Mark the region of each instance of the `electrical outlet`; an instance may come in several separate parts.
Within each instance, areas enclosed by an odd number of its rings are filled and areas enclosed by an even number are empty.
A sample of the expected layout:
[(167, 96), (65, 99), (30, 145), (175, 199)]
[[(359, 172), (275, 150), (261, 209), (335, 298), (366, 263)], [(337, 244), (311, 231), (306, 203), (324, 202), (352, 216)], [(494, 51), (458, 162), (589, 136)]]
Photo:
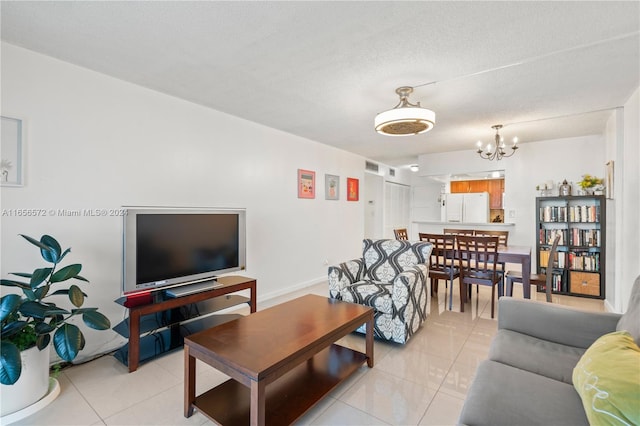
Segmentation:
[(509, 218), (516, 218), (516, 210), (509, 210)]

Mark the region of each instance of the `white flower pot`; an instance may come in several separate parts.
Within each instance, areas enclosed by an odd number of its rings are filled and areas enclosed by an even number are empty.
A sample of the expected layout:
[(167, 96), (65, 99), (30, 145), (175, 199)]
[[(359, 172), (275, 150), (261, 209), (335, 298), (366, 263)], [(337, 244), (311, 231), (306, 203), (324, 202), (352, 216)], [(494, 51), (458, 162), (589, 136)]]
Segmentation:
[(49, 359), (50, 345), (46, 345), (48, 346), (41, 351), (36, 347), (31, 348), (21, 352), (22, 368), (21, 374), (17, 382), (12, 385), (6, 385), (2, 384), (0, 388), (1, 393), (0, 396), (1, 405), (0, 412), (3, 417), (7, 415), (23, 409), (35, 403), (47, 394), (49, 387)]

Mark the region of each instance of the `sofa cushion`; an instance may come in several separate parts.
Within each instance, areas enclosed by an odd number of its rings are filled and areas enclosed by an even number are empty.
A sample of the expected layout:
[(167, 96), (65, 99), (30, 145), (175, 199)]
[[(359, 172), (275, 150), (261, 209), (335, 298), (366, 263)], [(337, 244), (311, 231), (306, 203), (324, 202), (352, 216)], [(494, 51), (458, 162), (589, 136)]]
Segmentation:
[(631, 335), (624, 331), (620, 331), (607, 334), (598, 339), (585, 353), (575, 368), (573, 374), (574, 386), (581, 397), (583, 405), (590, 423), (600, 425), (640, 424), (640, 348), (635, 343)]
[(548, 341), (506, 329), (500, 329), (491, 343), (489, 359), (550, 378), (572, 384), (573, 369), (584, 353), (585, 349), (565, 345)]
[(390, 314), (394, 314), (394, 306), (392, 298), (392, 292), (393, 284), (387, 284), (378, 282), (366, 281), (361, 281), (344, 288), (341, 292), (341, 296), (343, 301), (360, 304), (371, 307), (382, 313)]
[(479, 365), (475, 378), (468, 392), (459, 420), (460, 424), (475, 425), (587, 425), (588, 421), (583, 409), (581, 400), (572, 385), (493, 361), (487, 359)]
[(640, 276), (638, 275), (633, 286), (627, 311), (620, 319), (616, 328), (617, 331), (628, 331), (633, 338), (636, 344), (640, 346)]

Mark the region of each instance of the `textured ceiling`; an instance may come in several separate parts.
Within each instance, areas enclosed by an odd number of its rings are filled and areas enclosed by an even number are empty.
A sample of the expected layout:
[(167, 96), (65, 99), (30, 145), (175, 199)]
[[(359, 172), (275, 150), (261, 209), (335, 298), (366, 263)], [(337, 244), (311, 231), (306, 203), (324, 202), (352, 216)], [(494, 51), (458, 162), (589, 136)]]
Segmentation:
[[(471, 149), (477, 140), (491, 141), (493, 124), (504, 123), (503, 135), (508, 138), (517, 134), (522, 143), (548, 139), (602, 133), (611, 108), (621, 106), (640, 83), (640, 2), (205, 2), (1, 2), (1, 34), (4, 41), (190, 101), (392, 165), (414, 162), (418, 154)], [(417, 86), (410, 100), (436, 111), (437, 123), (432, 132), (397, 139), (378, 135), (373, 129), (374, 115), (397, 104), (396, 86)]]

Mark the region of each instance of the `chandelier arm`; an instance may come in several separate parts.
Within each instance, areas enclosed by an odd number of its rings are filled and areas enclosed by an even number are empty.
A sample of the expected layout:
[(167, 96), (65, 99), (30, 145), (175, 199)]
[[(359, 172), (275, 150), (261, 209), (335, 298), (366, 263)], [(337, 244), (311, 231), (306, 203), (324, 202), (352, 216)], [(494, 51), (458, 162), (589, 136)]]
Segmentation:
[(510, 157), (514, 155), (516, 150), (518, 149), (518, 146), (512, 146), (511, 148), (512, 150), (510, 154), (503, 154), (502, 157), (506, 158)]

